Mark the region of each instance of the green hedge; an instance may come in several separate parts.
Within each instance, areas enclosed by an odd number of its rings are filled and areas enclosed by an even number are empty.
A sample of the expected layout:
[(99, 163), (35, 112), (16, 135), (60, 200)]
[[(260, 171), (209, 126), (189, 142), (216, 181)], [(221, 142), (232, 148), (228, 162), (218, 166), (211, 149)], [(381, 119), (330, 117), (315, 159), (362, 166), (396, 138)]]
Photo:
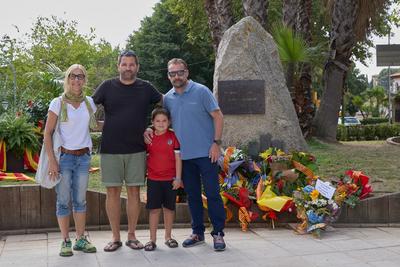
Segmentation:
[(99, 149), (101, 141), (101, 134), (103, 133), (99, 132), (91, 132), (90, 134), (92, 139), (93, 147), (92, 151), (96, 153), (100, 150)]
[(390, 137), (396, 136), (400, 136), (400, 124), (377, 124), (373, 125), (368, 125), (348, 126), (338, 125), (337, 132), (337, 141), (352, 141), (375, 140), (385, 140)]
[(368, 118), (361, 120), (361, 124), (365, 125), (376, 124), (382, 123), (386, 123), (388, 122), (388, 118), (370, 117), (372, 118)]

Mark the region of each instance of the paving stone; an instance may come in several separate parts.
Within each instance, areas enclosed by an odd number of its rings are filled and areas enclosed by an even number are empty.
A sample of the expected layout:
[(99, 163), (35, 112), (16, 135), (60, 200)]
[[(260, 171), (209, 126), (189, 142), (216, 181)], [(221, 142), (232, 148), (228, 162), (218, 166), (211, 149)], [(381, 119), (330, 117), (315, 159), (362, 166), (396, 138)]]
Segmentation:
[(344, 253), (351, 257), (360, 260), (370, 262), (368, 261), (389, 260), (399, 258), (399, 254), (396, 253), (387, 249), (388, 248), (373, 248), (371, 249), (355, 250), (348, 252)]
[(396, 260), (391, 260), (377, 261), (369, 262), (367, 263), (371, 266), (382, 267), (382, 266), (387, 267), (397, 267), (399, 266), (400, 258)]
[(336, 252), (330, 252), (328, 253), (322, 253), (304, 256), (302, 256), (303, 259), (311, 264), (315, 266), (341, 266), (345, 264), (356, 266), (361, 263), (362, 263), (362, 261), (342, 253)]
[(265, 240), (249, 240), (243, 241), (236, 240), (232, 241), (227, 241), (227, 247), (235, 249), (250, 259), (254, 260), (255, 259), (264, 259), (266, 254), (270, 258), (292, 256), (289, 252), (283, 248)]
[(18, 242), (9, 242), (7, 241), (3, 249), (4, 252), (11, 251), (19, 251), (23, 250), (24, 251), (40, 249), (44, 251), (46, 251), (47, 247), (47, 240), (28, 240), (30, 241)]
[(47, 240), (47, 234), (28, 234), (24, 235), (12, 235), (7, 237), (7, 242), (21, 242), (37, 240)]
[(336, 251), (348, 251), (352, 250), (365, 249), (373, 248), (376, 247), (372, 244), (364, 240), (356, 239), (349, 239), (347, 240), (334, 240), (325, 244), (330, 247)]
[(57, 254), (55, 255), (53, 254), (48, 256), (48, 266), (66, 267), (77, 266), (100, 266), (97, 259), (96, 254), (97, 253), (92, 253), (74, 252), (74, 255), (70, 257), (62, 257)]
[(396, 253), (399, 255), (400, 255), (400, 246), (395, 246), (393, 247), (387, 247), (387, 249)]
[(5, 241), (0, 241), (0, 257), (2, 254), (3, 248), (5, 244)]
[(305, 239), (303, 240), (273, 240), (272, 243), (288, 251), (292, 255), (296, 256), (314, 254), (323, 253), (327, 253), (332, 251), (332, 248), (323, 243), (310, 239)]
[[(174, 235), (181, 246), (175, 249), (170, 249), (163, 244), (163, 228), (158, 233), (159, 239), (156, 251), (133, 250), (125, 246), (112, 253), (104, 252), (103, 247), (109, 240), (111, 236), (111, 231), (88, 231), (92, 243), (98, 248), (98, 253), (90, 254), (74, 251), (73, 257), (63, 258), (58, 255), (61, 242), (60, 233), (8, 236), (5, 241), (0, 241), (0, 266), (85, 266), (131, 266), (134, 262), (134, 266), (179, 266), (209, 266), (228, 267), (243, 266), (249, 267), (256, 266), (305, 266), (310, 267), (319, 266), (330, 267), (397, 266), (400, 261), (400, 228), (392, 228), (380, 227), (378, 228), (337, 228), (333, 231), (323, 232), (321, 238), (317, 239), (310, 235), (295, 235), (292, 230), (281, 228), (274, 229), (256, 228), (244, 233), (238, 228), (232, 228), (226, 229), (226, 241), (227, 247), (225, 252), (214, 252), (212, 238), (209, 234), (210, 229), (207, 229), (205, 244), (189, 248), (182, 248), (181, 243), (190, 233), (192, 229), (174, 229)], [(142, 242), (146, 242), (149, 236), (148, 230), (139, 230), (135, 233)], [(126, 237), (127, 233), (124, 229), (121, 233), (121, 237)]]
[[(306, 261), (300, 256), (294, 256), (275, 258), (271, 258), (268, 256), (270, 254), (264, 255), (264, 259), (255, 259), (254, 261), (258, 266), (262, 266), (269, 267), (267, 266), (276, 267), (286, 267), (290, 266), (301, 267), (314, 267), (316, 266), (311, 263)], [(247, 262), (246, 265), (247, 267)]]

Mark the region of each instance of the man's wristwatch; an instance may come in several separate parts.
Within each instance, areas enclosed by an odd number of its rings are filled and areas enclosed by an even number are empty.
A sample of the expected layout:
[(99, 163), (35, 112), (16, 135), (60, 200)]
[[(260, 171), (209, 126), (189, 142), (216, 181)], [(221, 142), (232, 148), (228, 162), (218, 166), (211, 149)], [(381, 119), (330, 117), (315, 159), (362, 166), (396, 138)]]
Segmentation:
[(222, 140), (221, 139), (217, 139), (212, 142), (216, 143), (217, 145), (221, 145), (222, 144)]

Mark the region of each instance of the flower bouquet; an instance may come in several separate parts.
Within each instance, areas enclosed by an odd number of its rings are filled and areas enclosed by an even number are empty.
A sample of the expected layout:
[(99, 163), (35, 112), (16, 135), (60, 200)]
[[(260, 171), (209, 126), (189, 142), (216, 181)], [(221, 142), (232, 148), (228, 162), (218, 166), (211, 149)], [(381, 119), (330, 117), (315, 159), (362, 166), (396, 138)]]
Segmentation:
[(274, 220), (277, 220), (277, 213), (288, 211), (291, 212), (294, 210), (294, 204), (292, 200), (293, 192), (298, 188), (304, 187), (314, 179), (315, 159), (312, 155), (307, 153), (294, 151), (289, 154), (275, 148), (269, 148), (269, 149), (260, 154), (260, 155), (263, 160), (261, 167), (264, 179), (259, 181), (256, 192), (257, 199), (257, 203), (260, 209), (267, 213), (262, 217), (266, 220), (269, 217), (274, 228)]
[(360, 171), (349, 170), (345, 172), (345, 176), (341, 178), (337, 184), (337, 189), (334, 197), (336, 202), (340, 204), (345, 203), (353, 208), (361, 201), (359, 200), (366, 198), (372, 191), (372, 187), (369, 183), (369, 177)]
[[(244, 154), (241, 150), (234, 147), (228, 147), (220, 158), (218, 162), (220, 169), (219, 175), (221, 195), (225, 204), (229, 201), (238, 208), (238, 218), (243, 231), (247, 231), (249, 223), (253, 221), (258, 217), (257, 213), (251, 211), (252, 199), (254, 199), (254, 185), (260, 178), (260, 171), (258, 166)], [(232, 213), (226, 205), (227, 214)]]
[(316, 184), (321, 183), (331, 189), (330, 197), (324, 192), (326, 194), (322, 195), (315, 185), (308, 185), (300, 190), (294, 192), (294, 200), (297, 210), (297, 216), (302, 222), (296, 229), (297, 232), (302, 234), (307, 233), (311, 233), (319, 237), (322, 229), (325, 229), (327, 225), (337, 220), (340, 214), (340, 205), (332, 198), (335, 188), (332, 187), (322, 182), (317, 180)]

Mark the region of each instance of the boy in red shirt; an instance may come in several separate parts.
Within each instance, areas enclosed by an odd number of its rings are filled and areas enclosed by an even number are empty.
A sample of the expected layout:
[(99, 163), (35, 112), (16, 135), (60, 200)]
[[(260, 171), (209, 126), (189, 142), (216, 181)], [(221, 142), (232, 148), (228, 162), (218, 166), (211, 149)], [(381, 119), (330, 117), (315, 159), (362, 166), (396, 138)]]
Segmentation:
[(166, 109), (160, 108), (155, 108), (152, 113), (152, 122), (154, 129), (154, 137), (151, 143), (147, 145), (147, 170), (148, 174), (147, 183), (147, 202), (146, 207), (149, 211), (150, 241), (145, 244), (145, 251), (153, 251), (156, 247), (156, 235), (161, 209), (163, 209), (165, 233), (165, 244), (172, 249), (178, 246), (177, 241), (171, 237), (172, 224), (173, 224), (176, 199), (176, 191), (182, 184), (181, 178), (182, 168), (182, 163), (180, 155), (180, 145), (173, 131), (169, 130), (170, 122), (170, 114)]

